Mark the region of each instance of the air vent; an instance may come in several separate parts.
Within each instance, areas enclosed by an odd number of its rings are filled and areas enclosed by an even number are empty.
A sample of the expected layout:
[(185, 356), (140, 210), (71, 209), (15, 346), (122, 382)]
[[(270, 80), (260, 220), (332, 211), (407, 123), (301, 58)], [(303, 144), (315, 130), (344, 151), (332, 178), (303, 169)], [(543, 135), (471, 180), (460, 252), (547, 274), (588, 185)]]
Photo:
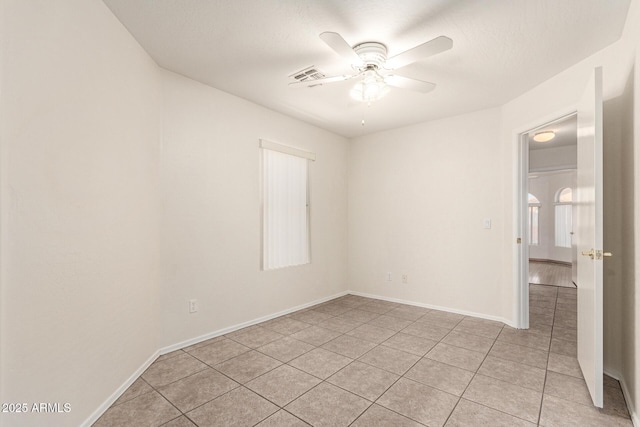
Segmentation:
[(326, 75), (317, 69), (313, 65), (302, 70), (292, 74), (289, 77), (299, 82), (322, 79), (326, 77)]

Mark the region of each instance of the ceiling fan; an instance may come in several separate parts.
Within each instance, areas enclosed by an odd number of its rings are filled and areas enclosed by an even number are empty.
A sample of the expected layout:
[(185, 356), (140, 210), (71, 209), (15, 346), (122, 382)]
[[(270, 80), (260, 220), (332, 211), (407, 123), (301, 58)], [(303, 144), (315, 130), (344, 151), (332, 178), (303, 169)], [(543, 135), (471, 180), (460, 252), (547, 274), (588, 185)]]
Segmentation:
[(290, 86), (305, 86), (309, 87), (353, 79), (360, 79), (351, 92), (351, 96), (359, 101), (370, 102), (378, 100), (389, 91), (389, 86), (412, 90), (423, 93), (430, 92), (435, 88), (436, 84), (394, 74), (392, 72), (410, 64), (445, 51), (451, 49), (454, 41), (445, 36), (440, 36), (387, 59), (387, 49), (384, 44), (377, 42), (365, 42), (351, 47), (340, 34), (333, 32), (322, 32), (319, 37), (332, 49), (350, 63), (356, 74), (333, 76), (290, 83)]

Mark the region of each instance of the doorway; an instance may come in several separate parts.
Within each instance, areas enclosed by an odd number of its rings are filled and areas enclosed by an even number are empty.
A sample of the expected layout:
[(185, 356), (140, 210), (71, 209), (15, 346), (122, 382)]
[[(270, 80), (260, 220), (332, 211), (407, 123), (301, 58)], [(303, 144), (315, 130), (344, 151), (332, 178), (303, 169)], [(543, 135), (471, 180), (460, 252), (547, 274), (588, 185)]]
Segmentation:
[[(568, 114), (559, 119), (542, 126), (526, 128), (515, 135), (519, 138), (517, 148), (515, 202), (514, 206), (516, 218), (514, 229), (518, 236), (514, 251), (516, 262), (515, 276), (516, 317), (516, 328), (529, 329), (525, 334), (547, 334), (546, 340), (551, 339), (550, 354), (554, 352), (554, 340), (571, 346), (571, 353), (575, 356), (594, 405), (600, 408), (603, 404), (603, 259), (611, 254), (603, 251), (603, 136), (602, 67), (597, 67), (593, 71), (582, 95), (576, 105), (577, 113)], [(577, 266), (577, 288), (571, 289), (552, 287), (544, 287), (539, 289), (556, 288), (555, 295), (534, 295), (529, 292), (528, 274), (529, 266), (528, 206), (527, 197), (529, 190), (529, 138), (542, 128), (550, 126), (572, 115), (577, 115), (577, 176), (575, 206), (577, 213), (575, 241), (579, 255)], [(529, 313), (530, 301), (549, 299), (552, 304), (546, 305), (540, 304), (535, 308), (548, 309), (549, 313), (536, 316), (549, 323), (533, 322), (534, 310)]]
[(574, 237), (575, 211), (573, 204), (576, 191), (577, 173), (577, 116), (573, 114), (526, 133), (525, 137), (528, 141), (528, 222), (527, 227), (529, 251), (529, 284), (574, 288), (577, 274), (577, 250)]
[(519, 247), (519, 269), (518, 273), (520, 310), (519, 327), (523, 329), (537, 329), (546, 330), (552, 326), (552, 315), (559, 289), (565, 289), (559, 294), (575, 296), (576, 287), (574, 278), (577, 273), (577, 249), (574, 236), (575, 212), (573, 205), (577, 175), (577, 116), (575, 111), (525, 131), (519, 134), (519, 181), (518, 202), (519, 234), (522, 238)]

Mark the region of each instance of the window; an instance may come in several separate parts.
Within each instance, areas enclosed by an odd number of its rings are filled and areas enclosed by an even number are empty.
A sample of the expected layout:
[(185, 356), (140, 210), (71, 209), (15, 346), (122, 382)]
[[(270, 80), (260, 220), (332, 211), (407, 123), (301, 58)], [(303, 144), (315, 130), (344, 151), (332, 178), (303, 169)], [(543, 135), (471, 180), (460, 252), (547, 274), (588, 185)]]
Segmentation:
[(310, 262), (308, 171), (308, 161), (315, 159), (315, 154), (263, 140), (260, 140), (262, 160), (262, 266), (263, 270), (268, 270), (291, 266), (306, 264)]
[(569, 248), (571, 247), (572, 225), (572, 192), (571, 188), (562, 188), (556, 193), (555, 216), (555, 246)]
[(528, 235), (529, 239), (528, 240), (530, 245), (539, 245), (539, 214), (540, 202), (533, 194), (529, 193), (528, 196), (528, 207), (529, 211), (528, 226)]
[(572, 203), (572, 189), (567, 187), (567, 188), (560, 189), (557, 193), (556, 198), (556, 202), (561, 203)]

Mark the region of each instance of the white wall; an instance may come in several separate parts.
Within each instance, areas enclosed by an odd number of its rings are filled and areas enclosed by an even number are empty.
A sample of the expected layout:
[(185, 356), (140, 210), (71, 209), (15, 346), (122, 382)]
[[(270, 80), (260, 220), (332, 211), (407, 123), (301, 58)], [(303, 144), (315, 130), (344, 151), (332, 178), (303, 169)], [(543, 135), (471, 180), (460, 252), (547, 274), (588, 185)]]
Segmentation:
[(568, 187), (575, 191), (576, 185), (576, 170), (559, 173), (547, 174), (541, 174), (536, 178), (529, 178), (529, 192), (537, 197), (541, 203), (539, 210), (539, 245), (530, 245), (529, 250), (529, 257), (534, 259), (551, 260), (566, 262), (571, 262), (572, 248), (555, 247), (555, 200), (556, 194), (559, 189)]
[[(162, 167), (163, 199), (162, 235), (163, 239), (162, 344), (167, 346), (342, 292), (347, 291), (347, 140), (173, 73), (162, 72), (164, 106)], [(317, 160), (310, 163), (311, 225), (311, 264), (271, 271), (260, 271), (260, 230), (259, 155), (258, 142), (261, 138), (317, 153)], [(198, 299), (200, 307), (197, 314), (188, 314), (187, 299)]]
[[(289, 118), (172, 73), (161, 72), (100, 0), (59, 2), (2, 2), (1, 144), (1, 243), (0, 390), (1, 402), (70, 402), (71, 413), (11, 416), (2, 413), (2, 426), (79, 425), (100, 410), (162, 348), (345, 291), (347, 272), (347, 139)], [(267, 272), (259, 272), (259, 247), (258, 138), (263, 138), (317, 152), (317, 161), (310, 166), (311, 194), (312, 265)], [(187, 315), (186, 300), (197, 297), (201, 310), (195, 315)]]
[(70, 413), (0, 415), (3, 426), (72, 426), (81, 424), (158, 349), (159, 295), (159, 211), (158, 174), (160, 100), (156, 66), (101, 1), (2, 1), (2, 56), (0, 133), (2, 164), (0, 243), (2, 253), (0, 402), (22, 402), (71, 403)]
[[(503, 222), (500, 166), (496, 164), (496, 153), (500, 151), (500, 141), (495, 136), (499, 129), (500, 109), (490, 109), (469, 114), (356, 138), (350, 143), (349, 184), (349, 284), (354, 291), (496, 317), (502, 317), (501, 307), (495, 304), (496, 297), (501, 291), (500, 277), (495, 273), (501, 269), (503, 249), (501, 241)], [(491, 219), (493, 229), (483, 229), (483, 219)], [(386, 272), (393, 272), (393, 282), (386, 282)], [(408, 274), (408, 284), (401, 284), (401, 274)]]
[(565, 146), (541, 149), (537, 150), (530, 150), (529, 157), (529, 171), (534, 172), (547, 171), (563, 169), (577, 169), (577, 147), (575, 144), (570, 146)]

